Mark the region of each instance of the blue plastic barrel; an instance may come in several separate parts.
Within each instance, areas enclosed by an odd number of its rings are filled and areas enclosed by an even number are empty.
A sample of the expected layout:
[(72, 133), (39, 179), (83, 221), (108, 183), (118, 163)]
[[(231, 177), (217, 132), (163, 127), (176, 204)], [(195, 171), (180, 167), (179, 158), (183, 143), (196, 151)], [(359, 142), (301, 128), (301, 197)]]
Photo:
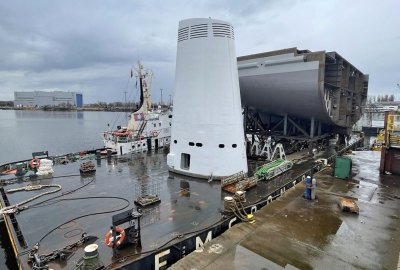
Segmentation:
[(311, 194), (312, 184), (312, 180), (310, 176), (307, 176), (306, 181), (306, 188), (305, 193), (304, 195), (306, 199), (311, 200)]

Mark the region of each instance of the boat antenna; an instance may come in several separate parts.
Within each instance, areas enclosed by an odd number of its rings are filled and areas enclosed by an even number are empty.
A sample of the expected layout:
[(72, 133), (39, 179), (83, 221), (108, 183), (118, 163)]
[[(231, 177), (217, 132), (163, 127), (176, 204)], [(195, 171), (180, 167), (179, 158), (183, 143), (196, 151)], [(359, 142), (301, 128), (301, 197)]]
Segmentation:
[(138, 64), (138, 75), (139, 79), (140, 95), (140, 102), (139, 109), (143, 104), (144, 100), (143, 85), (143, 79), (142, 70), (142, 66), (139, 61)]

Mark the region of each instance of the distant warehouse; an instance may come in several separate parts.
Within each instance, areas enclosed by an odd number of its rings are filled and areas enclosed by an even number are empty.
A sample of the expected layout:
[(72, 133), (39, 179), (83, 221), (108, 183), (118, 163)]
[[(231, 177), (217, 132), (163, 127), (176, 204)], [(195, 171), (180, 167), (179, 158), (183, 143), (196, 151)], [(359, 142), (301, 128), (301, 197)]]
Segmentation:
[(14, 92), (14, 106), (19, 107), (44, 107), (48, 106), (55, 107), (70, 107), (70, 106), (79, 108), (83, 108), (83, 98), (82, 93), (74, 92), (70, 92), (56, 91), (52, 92), (40, 91), (36, 91), (32, 92)]

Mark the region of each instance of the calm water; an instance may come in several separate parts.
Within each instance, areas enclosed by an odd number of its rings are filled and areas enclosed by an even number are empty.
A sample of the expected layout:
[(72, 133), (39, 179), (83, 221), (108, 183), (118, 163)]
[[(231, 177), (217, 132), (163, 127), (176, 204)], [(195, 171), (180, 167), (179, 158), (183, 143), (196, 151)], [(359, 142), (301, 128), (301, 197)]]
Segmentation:
[(109, 112), (56, 112), (34, 111), (0, 111), (0, 164), (25, 159), (32, 158), (31, 153), (39, 151), (48, 150), (50, 155), (64, 154), (70, 152), (76, 152), (83, 149), (92, 149), (102, 147), (102, 141), (101, 132), (107, 129), (107, 124), (116, 126), (122, 124), (126, 127), (126, 122), (125, 113)]
[[(86, 149), (93, 149), (102, 147), (102, 141), (101, 132), (107, 129), (107, 123), (111, 127), (119, 125), (126, 126), (126, 118), (125, 113), (103, 112), (55, 112), (33, 111), (22, 111), (0, 110), (0, 164), (31, 158), (32, 152), (49, 150), (49, 155), (55, 155), (75, 152)], [(16, 269), (15, 259), (12, 250), (5, 228), (4, 222), (0, 222), (0, 269)]]

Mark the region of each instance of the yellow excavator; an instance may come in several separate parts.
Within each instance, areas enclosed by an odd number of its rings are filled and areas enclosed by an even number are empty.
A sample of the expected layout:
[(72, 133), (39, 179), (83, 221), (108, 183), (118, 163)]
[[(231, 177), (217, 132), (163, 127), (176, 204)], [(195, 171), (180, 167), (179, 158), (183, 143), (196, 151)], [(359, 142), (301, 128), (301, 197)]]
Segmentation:
[(385, 144), (385, 129), (383, 129), (379, 131), (379, 133), (373, 143), (371, 147), (371, 150), (374, 151), (381, 151), (382, 148)]

